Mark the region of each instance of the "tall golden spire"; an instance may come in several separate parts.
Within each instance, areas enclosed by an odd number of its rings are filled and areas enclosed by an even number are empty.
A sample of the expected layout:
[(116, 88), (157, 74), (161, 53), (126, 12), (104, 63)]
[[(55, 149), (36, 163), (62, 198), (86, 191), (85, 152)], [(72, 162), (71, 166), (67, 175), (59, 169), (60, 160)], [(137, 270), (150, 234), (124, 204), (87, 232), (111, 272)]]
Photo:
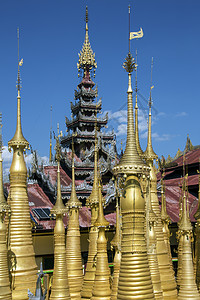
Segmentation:
[(138, 118), (138, 102), (137, 98), (138, 94), (137, 91), (138, 93), (137, 78), (137, 66), (138, 68), (137, 59), (137, 49), (136, 51), (136, 61), (135, 68), (136, 72), (135, 81), (135, 94), (136, 92), (135, 97), (135, 129), (136, 143), (138, 154), (139, 154), (141, 158), (142, 157), (144, 153), (143, 152), (140, 145), (139, 136)]
[(182, 247), (182, 261), (181, 259), (182, 266), (182, 270), (180, 282), (180, 286), (178, 298), (179, 300), (194, 299), (200, 299), (200, 297), (195, 280), (194, 271), (193, 261), (192, 256), (191, 242), (192, 238), (192, 226), (190, 220), (188, 216), (188, 212), (186, 194), (186, 177), (184, 181), (183, 192), (183, 206), (182, 219), (181, 219), (179, 227), (180, 235), (183, 236)]
[(69, 217), (67, 234), (66, 241), (66, 256), (68, 276), (69, 288), (71, 299), (75, 299), (77, 300), (82, 298), (80, 294), (82, 286), (83, 276), (82, 262), (81, 249), (80, 237), (79, 214), (79, 210), (81, 206), (81, 202), (77, 198), (75, 187), (75, 181), (74, 158), (74, 141), (72, 136), (72, 184), (70, 200), (66, 204), (69, 210)]
[(151, 83), (149, 103), (149, 113), (148, 136), (148, 141), (146, 150), (144, 156), (146, 159), (147, 163), (150, 168), (150, 175), (151, 185), (150, 189), (151, 197), (151, 203), (153, 211), (157, 217), (157, 222), (155, 227), (156, 239), (156, 244), (158, 264), (160, 274), (161, 284), (164, 299), (168, 297), (173, 297), (173, 299), (177, 299), (177, 294), (176, 285), (172, 263), (171, 264), (169, 250), (166, 243), (164, 239), (163, 226), (161, 219), (161, 215), (158, 198), (157, 193), (157, 179), (154, 168), (153, 161), (158, 157), (153, 150), (152, 144), (151, 133), (151, 113), (152, 99), (151, 95), (152, 87), (152, 77), (153, 61), (152, 59), (151, 70)]
[[(96, 204), (98, 203), (99, 199), (98, 182), (98, 147), (97, 130), (97, 119), (95, 122), (95, 140), (94, 157), (94, 178), (92, 191), (89, 197), (87, 198), (86, 203), (86, 204), (91, 206), (93, 203)], [(97, 118), (97, 111), (96, 113), (96, 120)]]
[(93, 67), (94, 69), (94, 73), (97, 66), (97, 64), (95, 60), (95, 55), (92, 50), (89, 40), (88, 29), (88, 9), (86, 5), (86, 20), (85, 18), (86, 23), (86, 27), (85, 40), (81, 51), (79, 55), (79, 60), (77, 64), (78, 71), (80, 72), (80, 68), (84, 70), (84, 72), (87, 71), (89, 72)]
[(144, 157), (148, 160), (152, 160), (157, 159), (158, 156), (157, 155), (154, 151), (152, 146), (152, 142), (151, 125), (151, 119), (152, 115), (151, 111), (152, 103), (152, 97), (151, 92), (154, 86), (152, 84), (152, 79), (153, 63), (153, 59), (152, 57), (151, 70), (151, 85), (150, 90), (149, 107), (149, 113), (148, 130), (148, 139), (146, 151), (145, 150)]
[(106, 300), (110, 300), (111, 291), (110, 282), (110, 272), (108, 264), (107, 247), (107, 240), (105, 234), (105, 229), (109, 224), (109, 222), (105, 219), (103, 211), (103, 206), (100, 179), (99, 182), (99, 210), (98, 217), (95, 223), (95, 224), (99, 229), (97, 244), (96, 268), (95, 277), (91, 300), (98, 300), (102, 299)]
[(94, 161), (94, 177), (93, 186), (91, 194), (87, 200), (86, 199), (86, 204), (90, 206), (91, 210), (91, 225), (89, 235), (89, 243), (88, 258), (85, 276), (84, 275), (83, 287), (81, 293), (82, 300), (83, 299), (90, 299), (92, 295), (93, 286), (95, 278), (96, 264), (95, 262), (97, 253), (97, 244), (98, 232), (98, 228), (95, 224), (95, 222), (98, 216), (99, 202), (98, 176), (98, 159), (97, 130), (97, 126), (95, 121), (95, 140)]
[(37, 279), (36, 272), (37, 274), (37, 268), (35, 260), (35, 255), (33, 247), (32, 232), (32, 228), (31, 224), (27, 188), (27, 170), (23, 155), (25, 150), (29, 144), (22, 134), (21, 123), (21, 119), (20, 100), (21, 102), (20, 91), (21, 87), (20, 82), (20, 67), (22, 64), (23, 60), (19, 60), (19, 28), (18, 31), (18, 73), (17, 88), (18, 92), (17, 101), (17, 123), (15, 135), (8, 143), (9, 149), (12, 147), (13, 151), (13, 158), (10, 170), (10, 190), (8, 200), (11, 208), (10, 229), (10, 245), (12, 256), (16, 263), (12, 270), (12, 296), (13, 300), (27, 300), (27, 290), (29, 289), (33, 291), (35, 290), (35, 283)]
[(7, 245), (6, 232), (5, 217), (6, 213), (10, 213), (10, 209), (5, 199), (3, 189), (3, 178), (2, 157), (2, 115), (0, 112), (0, 300), (12, 300), (12, 297), (10, 287), (9, 275), (8, 264), (8, 252)]
[(70, 296), (69, 291), (67, 271), (66, 257), (65, 238), (65, 229), (63, 221), (63, 216), (66, 212), (66, 209), (63, 203), (61, 194), (60, 173), (60, 166), (61, 152), (59, 140), (59, 135), (56, 139), (56, 153), (57, 167), (58, 165), (57, 172), (57, 197), (56, 202), (53, 208), (52, 207), (51, 213), (56, 216), (56, 222), (54, 230), (54, 265), (53, 280), (52, 284), (50, 300), (61, 300), (59, 299), (67, 300), (71, 299)]
[(127, 116), (128, 114), (127, 126), (127, 134), (126, 147), (123, 155), (119, 163), (115, 168), (114, 166), (114, 172), (118, 174), (123, 173), (129, 174), (133, 174), (142, 173), (142, 172), (147, 170), (148, 168), (144, 163), (140, 157), (137, 150), (135, 134), (134, 126), (133, 111), (132, 87), (131, 82), (131, 75), (133, 71), (134, 69), (135, 71), (135, 62), (130, 52), (129, 52), (125, 60), (125, 64), (124, 62), (123, 67), (128, 73), (128, 90), (127, 92), (128, 96), (127, 103), (128, 109)]
[[(145, 214), (145, 200), (142, 193), (138, 175), (146, 172), (149, 168), (144, 164), (137, 151), (134, 126), (133, 113), (133, 105), (131, 79), (131, 75), (135, 67), (135, 63), (130, 51), (130, 39), (129, 41), (129, 52), (123, 66), (128, 73), (128, 89), (127, 94), (128, 112), (126, 149), (118, 165), (114, 169), (114, 174), (123, 174), (127, 177), (123, 186), (123, 195), (121, 199), (122, 227), (121, 258), (117, 300), (132, 299), (154, 299), (153, 289), (147, 255), (147, 247), (144, 230)], [(130, 7), (129, 9), (129, 21), (130, 19)]]
[(18, 94), (17, 98), (18, 102), (17, 103), (17, 124), (15, 134), (14, 136), (8, 143), (9, 148), (15, 146), (13, 145), (20, 146), (24, 146), (25, 149), (28, 149), (29, 145), (28, 141), (24, 138), (22, 131), (21, 120), (21, 99), (20, 92), (21, 88), (20, 69), (20, 65), (21, 67), (23, 63), (23, 59), (19, 60), (19, 27), (17, 32), (18, 34), (18, 66), (17, 85)]

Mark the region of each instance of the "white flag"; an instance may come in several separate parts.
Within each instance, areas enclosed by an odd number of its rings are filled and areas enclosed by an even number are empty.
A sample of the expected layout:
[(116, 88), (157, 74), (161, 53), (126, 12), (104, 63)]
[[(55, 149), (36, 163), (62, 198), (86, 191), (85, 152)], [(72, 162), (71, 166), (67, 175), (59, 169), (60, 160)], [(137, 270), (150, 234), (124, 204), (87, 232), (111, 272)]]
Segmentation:
[(141, 31), (135, 32), (130, 32), (130, 40), (133, 39), (138, 38), (142, 38), (143, 36), (143, 31), (141, 27), (140, 30)]

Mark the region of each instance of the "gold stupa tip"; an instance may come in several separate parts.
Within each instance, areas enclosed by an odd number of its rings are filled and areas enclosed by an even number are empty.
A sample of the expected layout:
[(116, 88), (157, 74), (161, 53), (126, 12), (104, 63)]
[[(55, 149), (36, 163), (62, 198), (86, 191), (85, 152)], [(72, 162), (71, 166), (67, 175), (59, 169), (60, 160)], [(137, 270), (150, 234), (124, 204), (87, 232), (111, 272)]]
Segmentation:
[(17, 122), (16, 131), (14, 136), (8, 143), (9, 148), (12, 147), (16, 146), (17, 147), (22, 147), (26, 149), (28, 149), (29, 145), (28, 141), (24, 138), (22, 131), (21, 120), (21, 99), (20, 92), (21, 88), (20, 69), (23, 63), (23, 59), (22, 58), (19, 62), (19, 28), (18, 30), (18, 66), (17, 85), (18, 94), (17, 99)]
[(118, 204), (118, 200), (116, 195), (116, 232), (114, 236), (114, 237), (111, 242), (111, 246), (119, 248), (117, 249), (119, 250), (121, 243), (121, 233), (120, 216), (120, 208)]
[(123, 67), (128, 73), (132, 73), (134, 69), (135, 71), (136, 67), (135, 61), (131, 53), (129, 52), (126, 58), (125, 57), (125, 62), (123, 63)]
[(57, 169), (57, 197), (56, 202), (54, 206), (51, 210), (51, 214), (55, 215), (59, 215), (64, 214), (68, 211), (67, 210), (64, 204), (63, 204), (61, 192), (61, 188), (60, 173), (60, 169), (61, 151), (60, 143), (59, 139), (60, 135), (59, 134), (57, 138), (55, 135), (56, 143), (56, 148), (55, 146), (56, 151)]
[(128, 97), (127, 101), (128, 105), (127, 104), (128, 108), (127, 117), (128, 117), (127, 124), (127, 134), (126, 147), (122, 157), (120, 160), (119, 164), (113, 168), (114, 174), (135, 174), (144, 173), (148, 171), (149, 171), (149, 167), (147, 166), (139, 155), (137, 149), (135, 133), (134, 125), (133, 108), (133, 102), (131, 80), (131, 72), (134, 70), (135, 66), (135, 62), (130, 53), (129, 52), (125, 62), (123, 66), (128, 73), (128, 92), (127, 90)]
[(88, 6), (86, 6), (86, 16), (85, 19), (87, 25), (88, 22)]
[(187, 203), (186, 192), (186, 182), (187, 174), (184, 178), (183, 183), (183, 189), (182, 206), (182, 216), (180, 221), (179, 222), (179, 227), (180, 231), (187, 232), (188, 232), (192, 231), (192, 227), (191, 222), (189, 218)]
[(98, 186), (99, 194), (99, 207), (98, 216), (96, 221), (94, 225), (97, 227), (106, 227), (110, 224), (109, 223), (105, 218), (103, 211), (103, 204), (102, 197), (103, 197), (101, 192), (101, 188), (100, 179), (99, 181), (99, 188)]
[(97, 135), (97, 129), (95, 124), (95, 141), (94, 158), (94, 178), (92, 191), (90, 195), (87, 199), (86, 201), (86, 205), (91, 206), (93, 204), (98, 204), (99, 202), (99, 196), (98, 179), (99, 181), (98, 174), (98, 147), (97, 142), (98, 144)]
[(82, 205), (80, 201), (78, 199), (75, 188), (75, 174), (74, 157), (74, 145), (73, 136), (72, 139), (72, 186), (70, 200), (66, 203), (66, 207), (71, 208), (80, 208)]
[(152, 145), (152, 132), (151, 123), (152, 115), (151, 111), (152, 105), (152, 93), (151, 95), (152, 89), (155, 87), (152, 84), (152, 79), (153, 63), (153, 59), (152, 57), (151, 70), (151, 84), (150, 89), (149, 106), (149, 114), (148, 131), (148, 139), (146, 151), (144, 153), (144, 158), (148, 161), (153, 161), (153, 160), (158, 158), (157, 154), (154, 151)]
[(57, 197), (56, 202), (54, 206), (51, 210), (51, 214), (56, 215), (61, 215), (66, 213), (67, 211), (67, 210), (63, 202), (61, 192), (60, 175), (60, 163), (58, 160), (57, 175)]
[(161, 184), (161, 220), (166, 222), (169, 223), (171, 222), (171, 220), (167, 212), (166, 207), (166, 202), (165, 191), (163, 182), (163, 178)]
[(79, 59), (77, 65), (78, 71), (80, 71), (80, 69), (87, 70), (89, 71), (90, 69), (94, 68), (94, 72), (97, 67), (97, 64), (95, 60), (95, 54), (92, 49), (89, 41), (88, 28), (88, 9), (86, 6), (86, 27), (85, 40), (81, 51), (79, 54)]

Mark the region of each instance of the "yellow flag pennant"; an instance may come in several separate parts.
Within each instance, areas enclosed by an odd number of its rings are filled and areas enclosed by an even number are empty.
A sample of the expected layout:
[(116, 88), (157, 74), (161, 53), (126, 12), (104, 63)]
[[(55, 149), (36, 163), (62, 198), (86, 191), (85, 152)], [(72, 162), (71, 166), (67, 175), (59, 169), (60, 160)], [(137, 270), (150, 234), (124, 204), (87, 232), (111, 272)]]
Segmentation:
[(143, 36), (143, 31), (141, 27), (140, 30), (137, 32), (130, 32), (130, 40), (137, 38), (142, 38)]

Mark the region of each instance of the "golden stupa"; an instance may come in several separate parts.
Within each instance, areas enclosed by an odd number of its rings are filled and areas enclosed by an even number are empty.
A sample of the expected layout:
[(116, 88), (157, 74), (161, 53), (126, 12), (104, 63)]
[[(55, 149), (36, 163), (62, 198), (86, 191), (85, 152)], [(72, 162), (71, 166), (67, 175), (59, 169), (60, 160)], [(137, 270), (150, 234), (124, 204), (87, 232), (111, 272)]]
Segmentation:
[(21, 119), (21, 99), (20, 92), (21, 88), (20, 79), (20, 67), (22, 64), (23, 60), (19, 61), (19, 55), (18, 58), (18, 73), (17, 88), (18, 92), (17, 101), (17, 123), (15, 135), (8, 143), (9, 149), (13, 148), (13, 158), (10, 170), (10, 190), (8, 198), (8, 203), (11, 209), (11, 214), (9, 228), (10, 226), (10, 257), (12, 264), (11, 268), (12, 280), (12, 300), (28, 300), (28, 289), (34, 292), (35, 287), (37, 268), (35, 260), (35, 255), (33, 247), (32, 232), (32, 228), (31, 224), (27, 188), (27, 170), (24, 158), (24, 151), (29, 148), (29, 144), (22, 134)]
[(182, 217), (180, 221), (179, 228), (179, 233), (182, 237), (182, 249), (181, 262), (180, 260), (181, 266), (181, 274), (179, 290), (178, 298), (179, 300), (194, 299), (199, 300), (200, 298), (200, 297), (195, 280), (193, 261), (192, 250), (192, 244), (191, 246), (192, 238), (192, 227), (191, 222), (189, 218), (189, 214), (188, 209), (186, 195), (186, 178), (184, 178), (183, 185), (182, 209)]
[(97, 245), (98, 233), (98, 228), (95, 224), (96, 220), (98, 216), (99, 204), (99, 200), (98, 179), (98, 159), (97, 138), (97, 131), (95, 131), (95, 140), (94, 161), (94, 177), (93, 188), (91, 194), (87, 200), (87, 205), (90, 206), (91, 210), (91, 225), (89, 233), (89, 241), (88, 258), (85, 276), (84, 277), (83, 285), (82, 289), (81, 294), (82, 299), (90, 299), (92, 295), (92, 292), (95, 278), (96, 266)]
[(122, 230), (121, 253), (122, 253), (119, 278), (118, 293), (117, 298), (118, 300), (131, 299), (154, 299), (153, 287), (149, 268), (147, 252), (147, 247), (144, 230), (145, 214), (145, 200), (142, 194), (139, 178), (141, 174), (145, 175), (149, 168), (141, 159), (137, 151), (133, 115), (133, 102), (132, 95), (131, 74), (135, 68), (135, 62), (130, 52), (129, 51), (124, 66), (125, 69), (128, 73), (128, 106), (127, 138), (125, 151), (118, 165), (114, 167), (114, 173), (119, 176), (121, 174), (126, 177), (123, 189), (123, 194), (121, 198)]
[(71, 299), (69, 292), (68, 279), (66, 259), (65, 235), (65, 229), (63, 221), (63, 217), (66, 213), (66, 209), (63, 203), (61, 194), (60, 173), (60, 166), (61, 152), (59, 140), (59, 137), (56, 137), (56, 148), (57, 170), (57, 197), (56, 202), (50, 213), (56, 216), (56, 222), (54, 230), (54, 265), (53, 280), (52, 284), (50, 300), (67, 300)]
[(103, 211), (103, 205), (100, 180), (99, 181), (99, 208), (97, 220), (96, 220), (94, 225), (99, 229), (97, 243), (96, 269), (95, 274), (95, 279), (93, 287), (92, 295), (91, 300), (110, 300), (111, 293), (110, 274), (110, 270), (108, 265), (107, 244), (107, 240), (105, 234), (105, 229), (109, 224), (109, 222), (105, 219)]
[(78, 199), (76, 194), (75, 185), (75, 181), (74, 158), (74, 143), (72, 139), (72, 179), (71, 196), (69, 200), (66, 205), (69, 210), (69, 218), (67, 231), (66, 242), (66, 257), (68, 276), (68, 280), (70, 295), (71, 299), (81, 299), (81, 293), (83, 277), (83, 272), (81, 252), (80, 234), (79, 217), (79, 210), (81, 207), (81, 203)]
[[(164, 238), (163, 228), (161, 220), (161, 214), (159, 206), (158, 198), (157, 193), (157, 179), (154, 168), (153, 161), (158, 158), (153, 149), (152, 144), (151, 128), (152, 116), (151, 110), (152, 102), (152, 97), (151, 95), (153, 87), (151, 83), (150, 93), (149, 106), (148, 134), (148, 139), (146, 151), (144, 152), (144, 156), (150, 169), (150, 174), (151, 186), (150, 188), (152, 209), (156, 216), (156, 227), (155, 225), (156, 240), (157, 254), (158, 264), (161, 282), (161, 286), (163, 291), (163, 295), (164, 299), (169, 299), (173, 298), (174, 300), (177, 299), (177, 294), (175, 278), (171, 263), (170, 262), (170, 256), (168, 252), (169, 250), (166, 245)], [(153, 65), (153, 60), (152, 63)]]

